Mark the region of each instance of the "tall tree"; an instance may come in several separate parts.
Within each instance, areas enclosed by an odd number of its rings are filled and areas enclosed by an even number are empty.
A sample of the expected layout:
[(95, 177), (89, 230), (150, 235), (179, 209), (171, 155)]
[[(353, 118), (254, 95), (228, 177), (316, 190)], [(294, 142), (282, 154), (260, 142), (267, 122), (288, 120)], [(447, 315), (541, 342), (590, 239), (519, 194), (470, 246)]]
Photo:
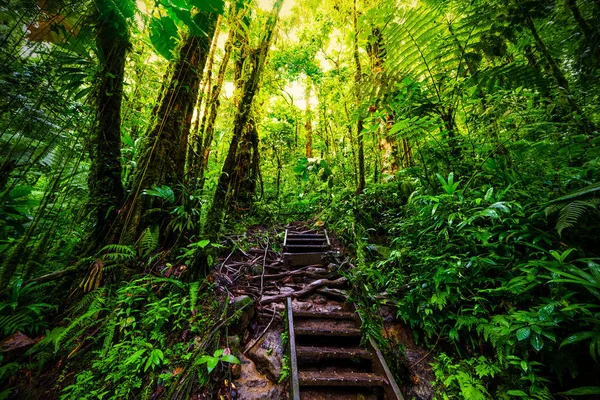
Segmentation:
[(156, 111), (154, 124), (147, 136), (145, 149), (141, 153), (132, 191), (126, 205), (127, 213), (123, 230), (127, 237), (127, 241), (135, 240), (142, 231), (152, 224), (161, 224), (163, 234), (167, 232), (166, 228), (170, 219), (168, 214), (156, 215), (151, 218), (146, 215), (146, 211), (153, 207), (153, 197), (149, 196), (142, 197), (143, 190), (158, 186), (169, 186), (174, 193), (173, 204), (181, 204), (181, 186), (184, 182), (185, 164), (193, 111), (199, 91), (200, 83), (218, 17), (217, 12), (201, 10), (195, 15), (196, 23), (203, 31), (188, 33), (178, 51), (178, 56), (172, 63), (166, 78), (169, 82), (161, 96), (160, 104)]
[(353, 56), (355, 64), (355, 75), (354, 79), (355, 83), (355, 103), (357, 115), (357, 121), (356, 125), (358, 146), (358, 185), (356, 191), (357, 194), (361, 194), (365, 186), (365, 164), (364, 149), (363, 126), (363, 118), (360, 109), (361, 97), (360, 93), (362, 76), (359, 52), (359, 39), (357, 0), (354, 0), (353, 7), (353, 16), (352, 14), (354, 31), (353, 42)]
[[(217, 115), (220, 104), (219, 98), (221, 93), (227, 68), (236, 39), (242, 34), (239, 28), (240, 24), (240, 19), (245, 22), (248, 18), (248, 8), (245, 7), (244, 0), (238, 0), (232, 8), (230, 18), (231, 24), (227, 41), (225, 45), (225, 51), (220, 64), (215, 85), (211, 91), (202, 117), (202, 121), (199, 128), (200, 134), (200, 140), (198, 148), (198, 155), (192, 164), (192, 174), (196, 174), (199, 180), (198, 189), (203, 190), (205, 179), (204, 175), (207, 167), (214, 135), (215, 125)], [(242, 40), (237, 42), (241, 44)]]
[(90, 249), (96, 248), (106, 241), (111, 227), (117, 216), (117, 211), (123, 200), (124, 193), (121, 178), (121, 107), (123, 95), (123, 81), (127, 51), (130, 49), (128, 19), (132, 17), (135, 4), (132, 0), (123, 0), (116, 2), (108, 0), (96, 0), (97, 15), (96, 34), (96, 43), (100, 64), (100, 70), (97, 77), (96, 98), (96, 126), (92, 136), (90, 150), (91, 167), (88, 182), (90, 194), (89, 205), (94, 208), (95, 225), (89, 239)]
[(253, 100), (257, 92), (268, 53), (273, 37), (279, 13), (284, 0), (275, 0), (272, 11), (267, 20), (259, 47), (253, 51), (252, 56), (248, 58), (250, 71), (244, 80), (243, 87), (237, 106), (237, 111), (235, 115), (233, 133), (228, 152), (219, 177), (212, 205), (208, 214), (207, 225), (207, 232), (213, 240), (219, 232), (225, 208), (227, 196), (232, 186), (232, 181), (235, 171), (238, 148), (250, 117)]

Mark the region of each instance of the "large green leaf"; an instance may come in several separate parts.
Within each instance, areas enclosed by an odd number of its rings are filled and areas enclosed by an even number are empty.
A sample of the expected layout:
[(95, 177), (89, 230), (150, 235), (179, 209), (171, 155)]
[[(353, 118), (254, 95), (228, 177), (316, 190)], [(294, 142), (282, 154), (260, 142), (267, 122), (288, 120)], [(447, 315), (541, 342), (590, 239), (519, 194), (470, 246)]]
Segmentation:
[(585, 332), (579, 332), (568, 337), (564, 339), (560, 345), (560, 347), (561, 347), (579, 342), (593, 337), (595, 336), (599, 336), (600, 334), (599, 332), (587, 331), (583, 331)]
[(206, 32), (198, 25), (196, 21), (196, 17), (194, 17), (190, 11), (183, 8), (175, 7), (171, 7), (171, 10), (179, 20), (185, 24), (189, 29), (191, 34), (195, 36), (199, 36), (206, 35)]
[(544, 346), (544, 342), (542, 338), (539, 334), (534, 334), (533, 336), (532, 334), (530, 341), (532, 346), (535, 350), (539, 352)]
[(173, 59), (173, 50), (176, 48), (178, 40), (180, 39), (175, 21), (168, 17), (159, 18), (153, 18), (150, 24), (150, 39), (154, 47), (158, 53), (168, 60)]
[(521, 341), (526, 339), (529, 338), (529, 337), (531, 333), (531, 329), (529, 327), (525, 327), (518, 330), (517, 329), (516, 335), (518, 340)]
[(585, 395), (596, 395), (600, 394), (600, 386), (589, 386), (585, 387), (581, 387), (573, 389), (570, 390), (565, 392), (561, 392), (561, 394), (572, 396)]
[(201, 10), (221, 14), (223, 14), (224, 10), (224, 0), (189, 0), (189, 4), (194, 6)]

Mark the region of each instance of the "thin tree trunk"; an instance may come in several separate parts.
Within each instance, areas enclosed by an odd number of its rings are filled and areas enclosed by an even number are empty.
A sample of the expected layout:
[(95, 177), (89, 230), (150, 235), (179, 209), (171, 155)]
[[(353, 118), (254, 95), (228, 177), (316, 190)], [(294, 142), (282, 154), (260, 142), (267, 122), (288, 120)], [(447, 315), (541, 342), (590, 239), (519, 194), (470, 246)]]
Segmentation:
[(217, 76), (217, 80), (209, 98), (207, 104), (208, 111), (205, 111), (200, 129), (203, 139), (199, 151), (198, 159), (194, 167), (195, 172), (200, 179), (199, 188), (202, 191), (205, 179), (204, 174), (207, 167), (214, 135), (214, 129), (219, 106), (220, 106), (219, 98), (222, 88), (224, 82), (224, 78), (231, 54), (238, 24), (234, 24), (230, 29), (229, 36), (225, 48), (225, 52), (222, 59)]
[(306, 158), (312, 158), (312, 144), (313, 140), (312, 135), (312, 127), (310, 103), (309, 104), (311, 88), (312, 84), (308, 78), (307, 79), (305, 91), (305, 100), (306, 104), (305, 113), (305, 120), (306, 142)]
[[(550, 67), (551, 74), (556, 81), (559, 87), (564, 90), (559, 90), (560, 96), (564, 99), (569, 106), (572, 113), (582, 115), (580, 108), (576, 101), (572, 97), (568, 81), (547, 47), (540, 36), (531, 17), (526, 18), (526, 22), (534, 38), (537, 47), (541, 51)], [(587, 121), (584, 115), (584, 121)]]
[[(217, 19), (215, 31), (211, 45), (201, 91), (197, 97), (197, 103), (196, 108), (197, 114), (194, 125), (190, 131), (190, 136), (186, 160), (186, 170), (188, 173), (188, 182), (194, 179), (193, 167), (195, 163), (197, 153), (195, 149), (201, 151), (203, 138), (203, 126), (205, 122), (212, 91), (210, 85), (212, 81), (212, 71), (214, 62), (214, 58), (220, 32), (221, 24), (221, 15)], [(199, 123), (202, 119), (202, 124)]]
[[(577, 0), (566, 0), (566, 3), (585, 38), (586, 41), (591, 48), (591, 52), (593, 53), (596, 63), (600, 65), (600, 47), (596, 42), (595, 36), (600, 34), (600, 32), (594, 30), (587, 21), (582, 15), (580, 10), (577, 4)], [(600, 2), (600, 0), (596, 1)]]
[[(360, 86), (362, 73), (359, 55), (358, 34), (357, 0), (354, 0), (353, 18), (354, 32), (354, 49), (353, 54), (356, 68), (355, 75), (356, 108), (360, 108)], [(362, 132), (363, 128), (363, 121), (359, 111), (357, 125), (358, 156), (358, 171), (359, 169), (358, 185), (356, 191), (356, 195), (361, 194), (365, 186), (365, 168), (364, 151), (363, 136)]]
[(545, 44), (539, 35), (539, 34), (531, 17), (526, 17), (526, 23), (532, 34), (539, 50), (541, 51), (550, 67), (552, 75), (560, 87), (561, 87), (568, 93), (570, 92), (569, 83)]
[[(127, 52), (130, 47), (128, 30), (117, 32), (114, 22), (99, 14), (96, 35), (96, 45), (99, 51), (102, 68), (98, 77), (99, 84), (96, 89), (96, 111), (97, 125), (92, 136), (90, 156), (91, 162), (88, 184), (90, 195), (88, 204), (94, 211), (95, 226), (88, 239), (89, 247), (87, 252), (95, 250), (111, 239), (107, 237), (113, 224), (117, 217), (118, 207), (122, 204), (124, 193), (121, 177), (122, 170), (121, 163), (121, 109), (123, 93), (123, 84), (126, 56)], [(106, 9), (105, 0), (96, 0), (98, 9)], [(127, 22), (124, 18), (118, 25), (127, 28)], [(114, 17), (116, 13), (109, 14)]]
[(283, 0), (276, 0), (274, 4), (272, 13), (267, 22), (261, 46), (257, 51), (256, 62), (248, 78), (244, 83), (242, 96), (238, 104), (238, 109), (234, 121), (233, 133), (228, 153), (225, 160), (217, 185), (210, 212), (208, 213), (207, 224), (207, 232), (210, 239), (214, 241), (219, 233), (226, 199), (231, 186), (239, 143), (249, 118), (253, 100), (257, 90), (273, 35)]
[(593, 31), (591, 27), (588, 23), (583, 17), (579, 8), (576, 0), (566, 0), (566, 4), (573, 16), (585, 38), (590, 43), (593, 39)]

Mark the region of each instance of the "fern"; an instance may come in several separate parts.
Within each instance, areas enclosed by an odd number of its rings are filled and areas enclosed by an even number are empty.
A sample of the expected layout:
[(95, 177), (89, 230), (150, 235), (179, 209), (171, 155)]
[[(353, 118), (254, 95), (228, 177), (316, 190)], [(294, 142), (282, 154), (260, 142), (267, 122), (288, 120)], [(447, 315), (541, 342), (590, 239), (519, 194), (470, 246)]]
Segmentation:
[(117, 324), (117, 320), (116, 316), (112, 318), (111, 318), (107, 324), (105, 328), (106, 335), (104, 339), (103, 347), (102, 352), (102, 356), (105, 357), (108, 353), (112, 344), (115, 335)]
[(189, 291), (190, 301), (190, 313), (194, 313), (196, 306), (197, 303), (200, 286), (200, 282), (197, 281), (195, 282), (190, 283)]
[(137, 242), (138, 247), (142, 255), (146, 256), (158, 247), (159, 233), (159, 228), (156, 224), (152, 227), (149, 227), (144, 230), (140, 236)]
[(97, 256), (99, 257), (104, 261), (131, 261), (135, 260), (136, 256), (136, 251), (132, 247), (127, 245), (112, 244), (104, 247), (98, 252)]
[(600, 183), (596, 183), (551, 201), (549, 206), (545, 207), (545, 215), (549, 216), (558, 212), (559, 213), (555, 228), (561, 236), (564, 229), (574, 228), (583, 216), (591, 212), (598, 212), (598, 206), (600, 206), (600, 197), (588, 197), (597, 195), (600, 191)]
[(600, 194), (600, 182), (593, 184), (581, 189), (569, 194), (553, 200), (549, 203), (556, 203), (581, 197), (589, 195), (593, 195)]
[(98, 295), (91, 303), (86, 312), (72, 320), (67, 327), (63, 327), (55, 328), (45, 339), (53, 343), (55, 351), (56, 353), (62, 347), (66, 347), (81, 335), (84, 331), (98, 323), (99, 314), (107, 310), (105, 297)]

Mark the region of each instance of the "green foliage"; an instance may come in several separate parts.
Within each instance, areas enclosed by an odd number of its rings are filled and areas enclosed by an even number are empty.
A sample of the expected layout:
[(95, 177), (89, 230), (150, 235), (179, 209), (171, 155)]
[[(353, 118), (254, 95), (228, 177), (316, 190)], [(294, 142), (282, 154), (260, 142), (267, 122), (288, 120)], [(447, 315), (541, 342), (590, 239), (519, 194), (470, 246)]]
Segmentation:
[(171, 18), (164, 16), (160, 18), (153, 18), (150, 24), (150, 39), (154, 47), (159, 54), (168, 60), (173, 59), (173, 51), (177, 46), (179, 35), (177, 27), (175, 23)]
[(161, 14), (159, 18), (153, 17), (150, 23), (150, 39), (152, 44), (158, 53), (168, 60), (172, 60), (174, 56), (173, 52), (176, 48), (180, 39), (179, 28), (187, 27), (191, 35), (198, 36), (207, 36), (204, 18), (204, 13), (213, 13), (222, 14), (224, 4), (223, 0), (211, 0), (207, 1), (195, 0), (161, 0), (159, 3), (168, 11), (166, 16)]
[(234, 356), (233, 356), (228, 348), (224, 349), (219, 349), (214, 352), (213, 356), (206, 355), (202, 356), (196, 361), (196, 365), (206, 364), (209, 375), (217, 366), (219, 362), (227, 363), (232, 364), (238, 364), (241, 362)]
[(600, 184), (593, 184), (569, 194), (561, 197), (550, 202), (550, 205), (544, 210), (547, 216), (558, 212), (559, 214), (556, 224), (556, 229), (560, 236), (565, 229), (575, 227), (580, 220), (585, 215), (598, 215), (598, 207), (600, 204), (600, 198), (591, 196), (596, 196), (598, 191), (600, 191)]
[[(410, 325), (420, 341), (425, 344), (442, 341), (456, 350), (438, 355), (434, 368), (440, 398), (456, 398), (458, 392), (465, 398), (507, 398), (511, 396), (540, 399), (550, 397), (550, 381), (565, 379), (577, 372), (576, 366), (565, 361), (571, 354), (568, 349), (587, 343), (591, 361), (599, 357), (598, 308), (600, 271), (596, 259), (574, 259), (573, 249), (557, 251), (553, 247), (556, 241), (549, 232), (536, 228), (544, 226), (543, 213), (535, 203), (529, 203), (529, 194), (510, 188), (498, 190), (486, 184), (481, 187), (459, 190), (454, 173), (446, 179), (437, 175), (443, 193), (438, 195), (424, 194), (422, 188), (412, 195), (405, 207), (402, 202), (385, 202), (391, 196), (368, 190), (358, 204), (342, 203), (333, 215), (351, 215), (335, 220), (338, 231), (343, 232), (351, 227), (349, 239), (355, 242), (359, 268), (352, 271), (349, 276), (355, 288), (359, 288), (371, 305), (391, 300), (398, 306), (398, 317)], [(387, 217), (376, 223), (374, 216), (386, 212)], [(398, 186), (387, 184), (386, 188), (391, 191)], [(356, 211), (348, 214), (348, 207), (356, 207)], [(470, 349), (483, 348), (481, 354)], [(384, 292), (387, 300), (379, 300)], [(555, 374), (549, 381), (548, 374)]]
[(33, 282), (23, 285), (23, 279), (17, 279), (9, 290), (9, 295), (3, 296), (0, 302), (0, 322), (1, 330), (0, 334), (4, 337), (11, 335), (17, 331), (21, 331), (30, 334), (37, 334), (47, 327), (47, 323), (44, 319), (48, 312), (56, 307), (41, 300), (47, 298), (43, 293), (44, 288), (48, 285), (37, 285)]
[[(81, 341), (87, 341), (93, 344), (93, 355), (87, 367), (76, 375), (73, 382), (63, 387), (61, 399), (95, 398), (114, 399), (128, 397), (138, 393), (147, 375), (160, 368), (175, 368), (186, 363), (193, 354), (187, 351), (188, 344), (173, 342), (172, 331), (186, 329), (201, 337), (208, 332), (208, 322), (214, 310), (207, 308), (204, 314), (199, 313), (198, 303), (212, 305), (208, 300), (212, 297), (209, 290), (198, 294), (199, 283), (185, 284), (176, 280), (165, 278), (140, 277), (114, 288), (114, 293), (107, 288), (99, 289), (92, 293), (93, 301), (83, 300), (88, 306), (78, 307), (82, 310), (67, 326), (56, 328), (33, 348), (38, 352), (48, 345), (54, 345), (55, 352), (69, 354), (68, 359), (79, 350)], [(222, 356), (224, 362), (233, 362), (230, 357)], [(96, 333), (92, 336), (88, 335), (91, 329)]]

